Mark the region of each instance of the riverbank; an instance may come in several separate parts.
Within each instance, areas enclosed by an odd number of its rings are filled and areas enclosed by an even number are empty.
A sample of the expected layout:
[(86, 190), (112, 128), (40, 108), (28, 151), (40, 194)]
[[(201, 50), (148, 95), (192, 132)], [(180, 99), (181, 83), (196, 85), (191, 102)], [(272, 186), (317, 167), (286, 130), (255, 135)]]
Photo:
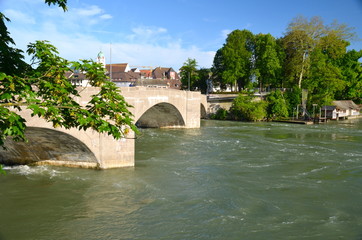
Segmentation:
[(343, 121), (347, 120), (358, 119), (362, 118), (362, 115), (356, 115), (354, 116), (349, 116), (343, 119), (327, 119), (327, 121), (326, 122), (324, 118), (321, 122), (321, 119), (315, 121), (309, 120), (311, 121), (305, 120), (295, 120), (291, 119), (285, 120), (273, 120), (273, 122), (280, 122), (287, 123), (298, 124), (311, 125), (321, 123), (325, 123), (330, 121), (334, 122)]
[(297, 120), (274, 120), (271, 122), (280, 122), (285, 123), (300, 124), (309, 125), (313, 125), (314, 123), (313, 121), (309, 121)]

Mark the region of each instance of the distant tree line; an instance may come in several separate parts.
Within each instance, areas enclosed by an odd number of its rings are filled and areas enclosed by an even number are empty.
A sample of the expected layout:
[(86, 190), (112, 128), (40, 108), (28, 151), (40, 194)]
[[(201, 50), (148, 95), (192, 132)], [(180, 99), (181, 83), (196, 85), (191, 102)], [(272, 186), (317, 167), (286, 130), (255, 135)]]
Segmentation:
[[(208, 71), (212, 72), (212, 78), (214, 86), (218, 86), (222, 89), (231, 88), (233, 92), (249, 91), (256, 88), (263, 89), (288, 89), (287, 107), (290, 116), (293, 107), (300, 103), (301, 89), (308, 89), (308, 103), (310, 108), (312, 104), (324, 105), (329, 104), (334, 100), (352, 100), (357, 103), (362, 103), (362, 66), (360, 60), (362, 56), (362, 50), (347, 50), (351, 40), (357, 39), (355, 33), (346, 25), (335, 22), (329, 25), (324, 24), (320, 17), (307, 18), (300, 16), (292, 20), (288, 26), (283, 37), (277, 39), (270, 34), (254, 34), (248, 30), (234, 30), (228, 36), (224, 45), (216, 52), (212, 68)], [(199, 74), (199, 70), (206, 73), (208, 69), (197, 70), (196, 60), (189, 59), (181, 69), (181, 76), (184, 84), (186, 78), (183, 74), (191, 72), (190, 79), (191, 90), (198, 89), (205, 93), (204, 79), (206, 75)], [(285, 91), (276, 94), (281, 98), (287, 99)], [(190, 62), (194, 62), (193, 71), (189, 71)]]

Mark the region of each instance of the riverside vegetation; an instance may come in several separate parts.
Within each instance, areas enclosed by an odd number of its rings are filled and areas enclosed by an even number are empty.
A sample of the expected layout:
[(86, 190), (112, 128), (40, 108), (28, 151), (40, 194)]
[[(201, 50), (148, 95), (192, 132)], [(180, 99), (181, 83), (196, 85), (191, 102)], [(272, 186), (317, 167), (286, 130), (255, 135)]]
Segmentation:
[[(216, 52), (212, 68), (208, 69), (202, 68), (197, 70), (197, 63), (195, 59), (188, 59), (180, 70), (184, 90), (190, 85), (191, 90), (200, 90), (206, 94), (206, 82), (211, 72), (213, 85), (224, 89), (228, 88), (235, 92), (245, 93), (235, 100), (229, 113), (224, 109), (220, 109), (213, 117), (219, 119), (229, 118), (233, 119), (254, 121), (266, 118), (271, 119), (289, 117), (293, 116), (293, 110), (301, 101), (301, 89), (308, 90), (307, 109), (312, 110), (313, 103), (319, 106), (328, 105), (334, 100), (352, 100), (357, 104), (362, 104), (362, 65), (360, 61), (362, 54), (362, 50), (348, 50), (351, 41), (357, 40), (357, 36), (350, 27), (344, 24), (340, 24), (336, 21), (330, 24), (325, 24), (321, 18), (316, 16), (310, 19), (300, 16), (292, 20), (287, 27), (285, 34), (280, 38), (276, 38), (269, 34), (254, 34), (248, 30), (234, 30), (228, 36), (224, 45)], [(289, 89), (285, 92), (276, 91), (270, 94), (264, 102), (253, 102), (249, 96), (250, 90), (256, 88), (263, 89)]]
[(239, 97), (235, 98), (229, 111), (223, 108), (218, 109), (216, 113), (211, 115), (211, 119), (222, 120), (232, 120), (251, 121), (274, 120), (278, 120), (287, 119), (291, 114), (292, 116), (294, 110), (292, 106), (294, 106), (300, 99), (301, 91), (297, 88), (290, 90), (283, 94), (280, 90), (274, 91), (267, 95), (266, 100), (259, 101), (255, 101), (253, 96), (249, 93), (250, 94), (239, 94)]

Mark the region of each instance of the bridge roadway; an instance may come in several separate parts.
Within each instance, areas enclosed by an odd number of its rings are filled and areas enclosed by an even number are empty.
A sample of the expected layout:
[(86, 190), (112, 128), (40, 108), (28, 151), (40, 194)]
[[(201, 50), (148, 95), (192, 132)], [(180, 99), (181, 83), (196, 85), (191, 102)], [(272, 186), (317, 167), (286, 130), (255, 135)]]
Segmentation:
[[(27, 122), (28, 127), (26, 133), (29, 142), (25, 143), (7, 140), (5, 145), (7, 150), (0, 149), (0, 162), (8, 165), (17, 164), (31, 164), (40, 165), (44, 164), (90, 168), (98, 168), (102, 169), (135, 166), (135, 135), (133, 131), (129, 132), (126, 137), (119, 140), (116, 140), (106, 134), (101, 134), (92, 130), (82, 131), (75, 129), (53, 128), (52, 124), (47, 122), (43, 118), (31, 117), (30, 110), (24, 110), (19, 113)], [(122, 94), (125, 98), (127, 102), (134, 107), (129, 109), (133, 113), (135, 122), (138, 127), (199, 128), (202, 115), (206, 114), (207, 102), (206, 96), (198, 92), (184, 91), (169, 89), (150, 88), (142, 87), (136, 87), (132, 88), (121, 88)], [(81, 104), (86, 104), (92, 95), (97, 92), (97, 88), (86, 88), (76, 100)]]

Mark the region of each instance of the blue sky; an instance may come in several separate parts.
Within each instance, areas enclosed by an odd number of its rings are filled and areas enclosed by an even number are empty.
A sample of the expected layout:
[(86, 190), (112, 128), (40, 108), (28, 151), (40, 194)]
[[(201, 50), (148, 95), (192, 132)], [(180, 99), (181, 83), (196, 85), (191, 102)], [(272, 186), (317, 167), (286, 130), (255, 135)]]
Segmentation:
[[(188, 58), (196, 58), (199, 67), (211, 67), (215, 52), (224, 44), (227, 34), (236, 29), (247, 29), (254, 33), (269, 33), (278, 38), (282, 36), (289, 22), (295, 17), (302, 15), (306, 17), (320, 16), (327, 25), (334, 20), (354, 28), (359, 38), (362, 38), (362, 0), (305, 0), (301, 1), (289, 0), (255, 0), (251, 1), (237, 0), (212, 1), (208, 0), (175, 0), (171, 1), (159, 0), (148, 1), (144, 0), (125, 1), (121, 0), (68, 0), (68, 11), (64, 13), (60, 8), (47, 6), (43, 0), (0, 0), (0, 11), (12, 20), (7, 24), (10, 33), (19, 48), (25, 50), (28, 43), (37, 40), (48, 40), (58, 48), (61, 56), (70, 60), (87, 59), (95, 59), (100, 50), (105, 54), (107, 63), (111, 62), (110, 53), (110, 46), (112, 46), (112, 63), (128, 63), (132, 66), (155, 66), (172, 67), (178, 70)], [(362, 49), (362, 41), (353, 41), (350, 47), (357, 50)]]

